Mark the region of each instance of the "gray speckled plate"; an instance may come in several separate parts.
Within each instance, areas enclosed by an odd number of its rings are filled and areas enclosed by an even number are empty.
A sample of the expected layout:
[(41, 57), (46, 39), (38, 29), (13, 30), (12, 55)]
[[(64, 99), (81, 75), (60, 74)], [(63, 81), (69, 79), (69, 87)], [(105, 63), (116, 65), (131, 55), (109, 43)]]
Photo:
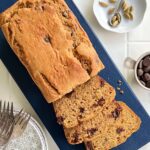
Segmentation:
[[(31, 118), (27, 126), (27, 127), (22, 135), (16, 139), (14, 139), (10, 140), (10, 141), (5, 147), (1, 148), (0, 149), (1, 150), (1, 149), (10, 150), (48, 150), (48, 147), (46, 137), (43, 130), (42, 129), (37, 121), (32, 117)], [(18, 111), (13, 112), (15, 113)]]

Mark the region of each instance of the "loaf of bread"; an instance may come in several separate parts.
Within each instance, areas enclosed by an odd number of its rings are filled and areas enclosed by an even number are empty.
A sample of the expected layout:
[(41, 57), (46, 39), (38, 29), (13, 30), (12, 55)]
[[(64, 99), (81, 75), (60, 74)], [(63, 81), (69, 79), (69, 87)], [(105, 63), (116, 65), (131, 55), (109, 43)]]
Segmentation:
[(61, 124), (66, 128), (71, 128), (76, 126), (80, 123), (84, 121), (88, 120), (92, 118), (96, 115), (97, 115), (97, 112), (101, 111), (103, 107), (104, 107), (113, 101), (116, 93), (114, 88), (111, 86), (99, 76), (96, 76), (92, 78), (87, 82), (81, 85), (74, 89), (74, 91), (69, 94), (68, 94), (61, 99), (53, 103), (54, 109), (55, 110), (57, 119), (59, 124)]
[[(137, 131), (140, 126), (141, 122), (138, 116), (126, 105), (122, 102), (113, 102), (104, 108), (96, 117), (88, 121), (82, 123), (76, 127), (68, 129), (64, 129), (67, 139), (70, 144), (78, 144), (83, 142), (84, 141), (88, 150), (92, 147), (93, 148), (92, 150), (107, 150), (112, 148), (126, 141), (127, 138), (130, 137), (133, 132)], [(88, 145), (92, 146), (89, 148)]]
[(3, 32), (7, 40), (14, 52), (18, 57), (29, 73), (33, 80), (39, 88), (47, 101), (50, 103), (59, 99), (64, 95), (70, 92), (77, 86), (87, 81), (94, 76), (105, 67), (100, 60), (87, 35), (81, 26), (76, 18), (63, 0), (18, 0), (15, 4), (0, 15), (0, 25)]

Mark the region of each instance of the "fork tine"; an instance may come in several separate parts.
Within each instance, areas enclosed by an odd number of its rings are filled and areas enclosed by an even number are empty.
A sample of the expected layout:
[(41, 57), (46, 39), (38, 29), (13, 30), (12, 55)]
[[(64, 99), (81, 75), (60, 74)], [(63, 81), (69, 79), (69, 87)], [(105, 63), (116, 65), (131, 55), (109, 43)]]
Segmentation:
[(12, 133), (14, 128), (14, 124), (12, 124), (9, 129), (9, 132), (7, 132), (7, 137), (10, 137)]
[(6, 101), (4, 101), (3, 110), (4, 113), (6, 111), (5, 104), (6, 106)]
[(8, 115), (9, 113), (9, 101), (7, 104), (7, 108), (6, 111)]
[(10, 133), (14, 126), (14, 121), (10, 121), (10, 125), (7, 132), (6, 131), (6, 135), (8, 135)]
[(2, 117), (2, 100), (0, 100), (0, 117)]
[(6, 122), (7, 119), (6, 114), (7, 113), (2, 113), (2, 120), (1, 120), (3, 123)]
[(0, 99), (0, 112), (1, 114), (2, 105), (2, 101)]
[(11, 116), (13, 116), (13, 102), (11, 102)]
[(18, 120), (18, 124), (20, 124), (21, 126), (21, 124), (26, 117), (27, 114), (25, 112), (23, 113), (22, 114), (22, 115), (19, 121)]
[(24, 117), (23, 115), (21, 122), (20, 120), (20, 125), (23, 124), (23, 123), (26, 119), (28, 117), (28, 113), (24, 113)]
[(27, 125), (31, 117), (31, 115), (30, 114), (26, 115), (28, 116), (26, 120), (24, 122), (22, 126), (22, 129), (24, 129)]
[[(8, 120), (5, 121), (4, 120), (1, 128), (1, 129), (0, 135), (4, 135), (3, 134), (6, 129), (5, 129), (8, 122)], [(6, 120), (6, 117), (5, 118)]]
[(17, 124), (20, 119), (22, 115), (21, 115), (23, 111), (23, 109), (21, 109), (19, 113), (17, 115), (15, 119), (15, 124)]
[(9, 128), (8, 129), (9, 125), (9, 120), (6, 120), (4, 128), (2, 133), (3, 135), (6, 134)]
[(0, 135), (1, 136), (3, 131), (4, 125), (5, 127), (5, 122), (3, 122), (1, 126)]

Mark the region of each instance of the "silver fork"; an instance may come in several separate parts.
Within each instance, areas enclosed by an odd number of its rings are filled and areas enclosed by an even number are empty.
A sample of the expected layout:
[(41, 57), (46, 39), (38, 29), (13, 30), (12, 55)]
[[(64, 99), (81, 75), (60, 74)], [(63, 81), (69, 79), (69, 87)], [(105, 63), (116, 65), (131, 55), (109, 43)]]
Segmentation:
[(22, 108), (19, 113), (15, 116), (14, 123), (15, 121), (14, 125), (14, 129), (11, 137), (13, 139), (18, 137), (22, 135), (22, 134), (26, 128), (29, 121), (31, 117), (31, 115), (25, 112), (24, 113)]
[(6, 142), (7, 144), (12, 134), (14, 126), (14, 122), (13, 107), (13, 103), (11, 103), (11, 107), (9, 102), (8, 101), (7, 106), (6, 108), (6, 103), (5, 101), (3, 107), (2, 105), (2, 101), (0, 101), (0, 146), (2, 146), (6, 144)]

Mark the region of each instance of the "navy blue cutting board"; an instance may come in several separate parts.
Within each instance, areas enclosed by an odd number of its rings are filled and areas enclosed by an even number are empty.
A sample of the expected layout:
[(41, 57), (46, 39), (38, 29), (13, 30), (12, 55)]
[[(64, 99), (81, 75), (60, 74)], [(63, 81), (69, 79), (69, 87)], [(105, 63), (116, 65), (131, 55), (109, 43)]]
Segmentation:
[[(53, 110), (52, 105), (46, 103), (46, 102), (38, 89), (28, 74), (26, 70), (22, 65), (14, 54), (9, 46), (6, 41), (1, 31), (0, 32), (0, 57), (3, 62), (11, 74), (26, 97), (28, 101), (29, 101), (36, 112), (37, 113), (47, 129), (50, 133), (57, 144), (61, 150), (83, 150), (85, 149), (83, 144), (72, 146), (68, 144), (66, 139), (65, 139), (62, 127), (57, 124), (56, 121), (55, 115)], [(107, 53), (102, 46), (82, 16), (79, 11), (71, 0), (66, 0), (66, 1), (70, 8), (74, 13), (85, 30), (89, 36), (91, 41), (96, 49), (99, 56), (103, 62), (106, 68), (100, 74), (103, 78), (110, 82), (114, 87), (117, 87), (117, 81), (122, 79), (123, 83), (122, 88), (124, 90), (124, 94), (122, 95), (118, 93), (116, 98), (125, 102), (141, 117), (142, 123), (140, 130), (134, 134), (123, 144), (113, 150), (136, 150), (138, 149), (150, 141), (150, 118), (139, 102), (122, 76)], [(7, 8), (15, 2), (15, 0), (0, 0), (0, 13)]]

